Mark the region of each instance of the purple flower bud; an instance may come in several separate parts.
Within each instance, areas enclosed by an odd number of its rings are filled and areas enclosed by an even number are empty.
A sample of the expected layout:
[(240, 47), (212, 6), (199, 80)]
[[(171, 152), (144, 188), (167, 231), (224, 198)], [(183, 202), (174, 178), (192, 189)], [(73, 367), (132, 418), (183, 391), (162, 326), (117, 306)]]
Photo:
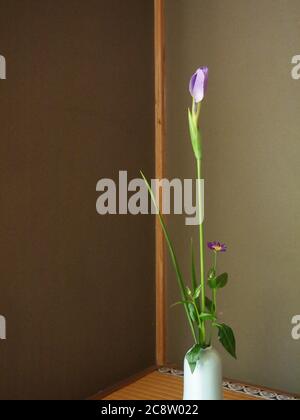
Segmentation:
[(226, 244), (223, 244), (219, 242), (210, 242), (207, 244), (209, 249), (215, 252), (226, 252), (227, 250), (227, 248)]
[(197, 103), (201, 102), (204, 98), (207, 89), (208, 81), (208, 67), (200, 67), (192, 77), (190, 83), (189, 89), (192, 97), (193, 97), (196, 103)]

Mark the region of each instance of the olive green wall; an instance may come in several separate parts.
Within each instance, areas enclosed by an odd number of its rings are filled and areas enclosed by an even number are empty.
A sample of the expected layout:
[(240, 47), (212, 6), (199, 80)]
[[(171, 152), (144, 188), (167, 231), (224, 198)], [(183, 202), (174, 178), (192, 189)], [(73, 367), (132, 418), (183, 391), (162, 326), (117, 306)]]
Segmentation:
[[(226, 241), (229, 249), (228, 254), (221, 257), (220, 268), (230, 273), (230, 284), (219, 298), (221, 318), (235, 329), (238, 346), (238, 362), (223, 353), (226, 376), (254, 383), (300, 393), (300, 343), (291, 339), (291, 318), (300, 312), (300, 194), (300, 83), (291, 78), (291, 58), (300, 51), (300, 1), (294, 0), (166, 0), (167, 30), (167, 90), (168, 132), (167, 141), (168, 177), (194, 177), (194, 162), (187, 131), (186, 110), (191, 101), (187, 89), (190, 76), (199, 65), (208, 65), (210, 69), (209, 89), (203, 110), (202, 123), (204, 137), (206, 196), (206, 239)], [(192, 343), (183, 313), (179, 308), (168, 311), (168, 357), (171, 362), (181, 363), (184, 353)], [(188, 273), (189, 241), (194, 229), (184, 226), (184, 218), (172, 217), (169, 222), (185, 272)], [(168, 300), (170, 304), (179, 299), (173, 271), (168, 267)]]
[(0, 399), (81, 399), (153, 365), (155, 361), (155, 264), (154, 219), (150, 217), (114, 216), (101, 217), (96, 212), (96, 184), (100, 178), (118, 179), (118, 170), (128, 170), (130, 178), (137, 176), (142, 167), (149, 176), (154, 172), (153, 0), (0, 0), (0, 53), (7, 59), (7, 80), (0, 80), (0, 254), (1, 264), (0, 287), (0, 313), (7, 319), (7, 341), (0, 341)]

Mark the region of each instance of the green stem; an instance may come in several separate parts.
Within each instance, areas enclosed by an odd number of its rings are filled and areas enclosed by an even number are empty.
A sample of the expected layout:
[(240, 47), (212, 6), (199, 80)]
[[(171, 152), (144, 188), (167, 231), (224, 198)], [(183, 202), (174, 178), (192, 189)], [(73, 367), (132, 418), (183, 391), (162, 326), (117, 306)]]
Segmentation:
[[(216, 316), (217, 312), (217, 291), (215, 288), (213, 291), (213, 300), (215, 316)], [(217, 253), (215, 250), (214, 255), (214, 265), (215, 275), (217, 275)]]
[(196, 119), (198, 125), (199, 122), (200, 115), (201, 109), (201, 105), (202, 105), (201, 101), (198, 105), (196, 115)]
[(213, 302), (215, 311), (214, 312), (215, 317), (217, 313), (217, 291), (215, 288), (213, 291)]
[[(198, 190), (198, 195), (199, 217), (199, 231), (200, 253), (200, 272), (201, 284), (202, 312), (205, 313), (206, 311), (206, 303), (205, 282), (205, 278), (204, 255), (204, 229), (203, 222), (201, 219), (202, 208), (201, 197), (201, 160), (197, 158), (197, 168)], [(203, 320), (202, 325), (202, 334), (205, 346), (206, 338), (206, 332), (205, 323)]]
[(200, 318), (200, 314), (197, 306), (197, 304), (193, 299), (193, 304), (195, 308), (198, 321), (199, 329), (199, 344), (203, 343), (202, 342), (202, 328), (199, 326), (203, 323), (202, 322)]

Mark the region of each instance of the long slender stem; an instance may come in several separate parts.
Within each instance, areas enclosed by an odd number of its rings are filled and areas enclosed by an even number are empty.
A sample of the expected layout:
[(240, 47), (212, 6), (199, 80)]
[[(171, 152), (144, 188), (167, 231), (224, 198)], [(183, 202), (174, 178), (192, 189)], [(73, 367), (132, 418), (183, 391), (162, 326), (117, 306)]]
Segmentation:
[[(198, 321), (198, 324), (201, 325), (201, 323), (200, 314), (198, 309), (197, 304), (194, 300), (193, 302), (193, 306), (194, 305)], [(199, 344), (201, 344), (202, 340), (202, 330), (203, 329), (199, 328)]]
[[(217, 289), (214, 289), (213, 292), (213, 300), (215, 316), (216, 316), (217, 312)], [(217, 253), (215, 250), (214, 255), (214, 267), (215, 275), (217, 275)]]
[[(199, 217), (199, 232), (200, 254), (200, 268), (201, 288), (201, 292), (202, 312), (205, 313), (206, 311), (206, 303), (205, 282), (205, 278), (204, 255), (204, 230), (202, 216), (201, 188), (201, 160), (197, 158), (197, 168), (198, 190), (198, 195)], [(202, 326), (202, 333), (204, 344), (205, 346), (206, 338), (206, 334), (205, 321), (203, 321)]]

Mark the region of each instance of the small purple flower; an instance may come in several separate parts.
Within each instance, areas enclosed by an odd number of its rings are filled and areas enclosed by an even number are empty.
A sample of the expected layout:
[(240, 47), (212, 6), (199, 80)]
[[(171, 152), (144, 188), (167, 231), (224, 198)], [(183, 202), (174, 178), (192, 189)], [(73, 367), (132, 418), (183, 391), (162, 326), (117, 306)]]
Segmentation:
[(225, 252), (227, 251), (227, 247), (226, 244), (223, 244), (219, 242), (209, 242), (208, 244), (208, 248), (213, 251), (216, 252)]
[(194, 99), (196, 103), (197, 104), (201, 102), (204, 98), (207, 89), (208, 81), (208, 71), (209, 73), (208, 67), (200, 67), (195, 73), (192, 77), (191, 79), (189, 88), (191, 95)]

